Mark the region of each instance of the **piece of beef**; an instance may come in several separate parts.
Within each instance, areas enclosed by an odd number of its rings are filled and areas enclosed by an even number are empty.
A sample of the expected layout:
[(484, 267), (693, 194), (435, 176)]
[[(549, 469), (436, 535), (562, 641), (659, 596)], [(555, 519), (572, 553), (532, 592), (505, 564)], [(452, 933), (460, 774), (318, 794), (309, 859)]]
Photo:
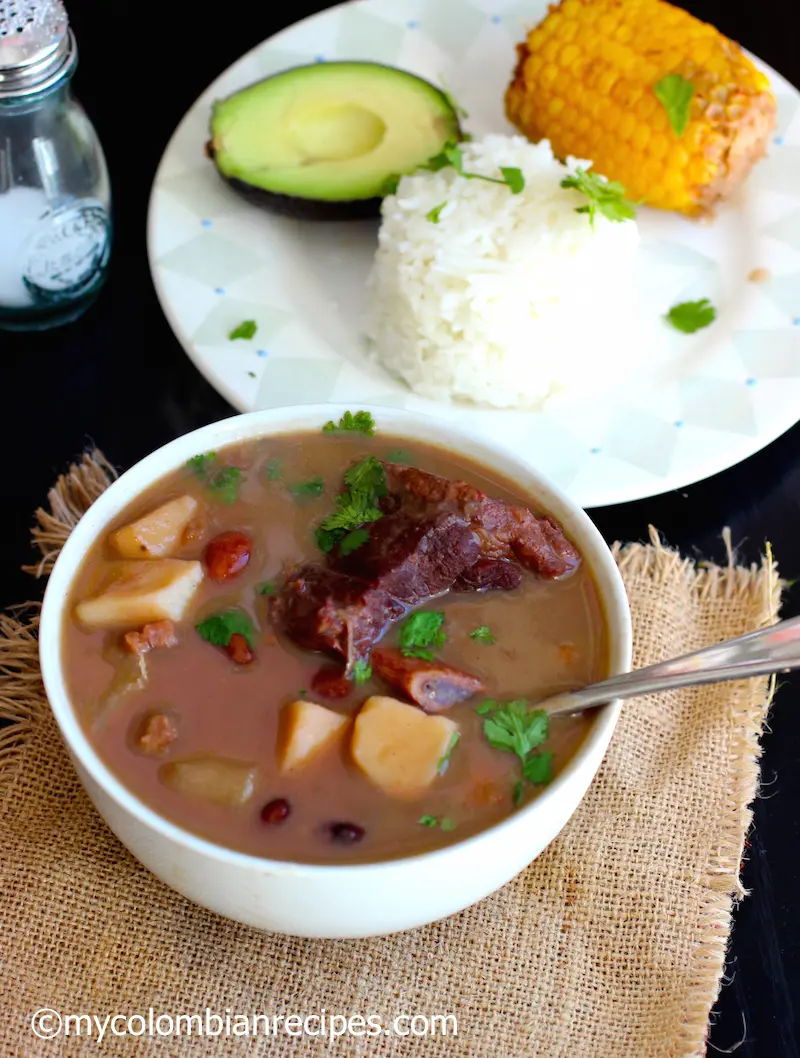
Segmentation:
[(148, 714), (140, 720), (135, 733), (134, 740), (136, 748), (143, 753), (154, 756), (163, 752), (178, 736), (178, 731), (174, 719), (165, 713), (156, 712)]
[(514, 590), (521, 584), (523, 574), (519, 566), (505, 559), (487, 559), (481, 558), (472, 566), (463, 572), (456, 580), (453, 585), (453, 590), (459, 592), (497, 590)]
[(130, 631), (123, 636), (123, 648), (133, 654), (141, 655), (158, 648), (167, 648), (175, 646), (178, 641), (174, 623), (166, 619), (145, 624), (140, 632)]
[(363, 545), (346, 556), (335, 559), (336, 567), (342, 572), (359, 577), (410, 606), (437, 596), (449, 590), (457, 578), (474, 565), (479, 556), (479, 545), (476, 537), (462, 517), (454, 512), (447, 512), (428, 519), (418, 519), (402, 512), (384, 516), (369, 526), (369, 538)]
[(556, 579), (574, 572), (582, 561), (580, 555), (565, 535), (560, 525), (551, 516), (537, 516), (523, 507), (510, 505), (498, 500), (488, 500), (482, 504), (472, 524), (481, 542), (482, 553), (489, 558), (513, 558), (545, 579)]
[(539, 517), (526, 508), (491, 498), (474, 486), (427, 473), (414, 467), (393, 463), (384, 463), (388, 494), (382, 502), (385, 510), (402, 512), (418, 517), (430, 517), (432, 512), (455, 511), (465, 518), (478, 538), (482, 557), (489, 559), (514, 559), (543, 578), (551, 579), (564, 576), (574, 571), (580, 563), (580, 556), (556, 521), (548, 516)]
[(395, 689), (408, 697), (428, 713), (440, 712), (484, 690), (481, 680), (441, 662), (405, 656), (399, 651), (391, 648), (376, 648), (372, 653), (371, 660), (373, 671)]
[(309, 563), (291, 574), (272, 603), (272, 615), (276, 627), (299, 646), (340, 656), (346, 660), (345, 674), (349, 676), (356, 661), (366, 659), (372, 646), (385, 632), (391, 622), (405, 613), (405, 607), (386, 592), (372, 587), (365, 580)]

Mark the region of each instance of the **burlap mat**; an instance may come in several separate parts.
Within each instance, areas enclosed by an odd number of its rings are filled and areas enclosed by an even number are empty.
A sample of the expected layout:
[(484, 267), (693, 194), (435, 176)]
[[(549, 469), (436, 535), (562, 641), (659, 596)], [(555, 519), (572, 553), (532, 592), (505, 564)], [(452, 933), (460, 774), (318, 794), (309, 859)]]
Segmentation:
[[(740, 898), (739, 865), (758, 780), (759, 742), (771, 694), (766, 680), (695, 689), (632, 702), (625, 709), (606, 761), (571, 823), (538, 860), (503, 890), (450, 920), (386, 939), (346, 942), (314, 942), (258, 933), (197, 908), (160, 884), (123, 849), (94, 811), (76, 779), (47, 708), (37, 669), (35, 617), (2, 618), (0, 713), (12, 723), (0, 732), (0, 1053), (4, 1056), (71, 1054), (208, 1056), (229, 1054), (462, 1055), (669, 1058), (704, 1054), (709, 1011), (718, 992), (735, 898)], [(634, 664), (640, 666), (775, 622), (781, 588), (770, 556), (758, 567), (698, 568), (655, 542), (616, 549), (633, 608), (635, 633)], [(309, 1014), (380, 1015), (389, 1026), (395, 1015), (457, 1015), (457, 1036), (343, 1036), (331, 1047), (324, 1038), (286, 1036), (227, 1037), (135, 1039), (73, 1027), (70, 1037), (41, 1042), (30, 1030), (31, 1014), (43, 1006), (74, 1015), (195, 1014)], [(47, 572), (70, 527), (107, 484), (110, 469), (97, 452), (59, 481), (34, 533), (44, 556), (38, 572)]]

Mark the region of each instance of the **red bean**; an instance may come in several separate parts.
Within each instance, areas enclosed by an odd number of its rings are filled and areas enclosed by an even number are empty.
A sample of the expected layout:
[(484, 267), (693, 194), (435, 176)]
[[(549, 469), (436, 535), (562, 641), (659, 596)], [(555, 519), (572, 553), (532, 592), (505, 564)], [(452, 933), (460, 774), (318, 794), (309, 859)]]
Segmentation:
[(283, 822), (287, 819), (291, 812), (291, 807), (289, 802), (284, 798), (275, 798), (264, 806), (261, 812), (261, 820), (266, 824), (278, 824)]
[(365, 834), (364, 828), (356, 824), (345, 822), (330, 823), (330, 833), (333, 840), (337, 843), (347, 845), (354, 844), (362, 840)]
[(249, 645), (246, 638), (241, 633), (232, 634), (229, 642), (225, 648), (227, 654), (237, 665), (245, 665), (251, 663), (254, 659), (254, 654)]
[(208, 573), (211, 579), (219, 581), (229, 579), (241, 572), (248, 564), (252, 550), (252, 542), (246, 534), (238, 531), (230, 531), (219, 534), (208, 545), (205, 552), (205, 562)]
[(340, 669), (332, 667), (324, 667), (314, 674), (311, 681), (311, 687), (318, 695), (330, 699), (341, 699), (347, 697), (353, 689), (349, 680), (345, 677)]

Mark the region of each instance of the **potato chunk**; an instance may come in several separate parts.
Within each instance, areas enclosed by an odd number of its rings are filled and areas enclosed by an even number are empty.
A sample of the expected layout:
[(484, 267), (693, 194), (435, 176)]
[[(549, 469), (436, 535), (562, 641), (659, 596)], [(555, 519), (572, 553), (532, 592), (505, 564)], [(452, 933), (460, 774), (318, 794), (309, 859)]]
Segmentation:
[(77, 619), (89, 628), (141, 627), (147, 623), (165, 620), (179, 621), (183, 616), (190, 601), (203, 576), (201, 562), (172, 559), (163, 559), (153, 563), (121, 562), (114, 566), (110, 581), (98, 596), (79, 602), (75, 610)]
[(209, 753), (195, 755), (164, 764), (159, 770), (159, 777), (164, 784), (179, 793), (225, 807), (237, 807), (245, 804), (253, 795), (257, 774), (257, 764)]
[(126, 559), (166, 557), (170, 556), (182, 545), (183, 535), (198, 508), (198, 502), (191, 495), (184, 495), (166, 503), (135, 521), (113, 533), (110, 538), (111, 545)]
[(400, 798), (413, 797), (432, 784), (438, 774), (441, 761), (446, 755), (454, 734), (459, 733), (457, 724), (443, 716), (426, 714), (417, 707), (389, 697), (373, 696), (366, 701), (356, 717), (351, 747), (352, 756), (358, 766), (373, 783), (392, 796)]
[(281, 772), (286, 774), (300, 770), (333, 744), (348, 722), (348, 718), (310, 701), (298, 700), (285, 706), (282, 710), (278, 746), (278, 759)]

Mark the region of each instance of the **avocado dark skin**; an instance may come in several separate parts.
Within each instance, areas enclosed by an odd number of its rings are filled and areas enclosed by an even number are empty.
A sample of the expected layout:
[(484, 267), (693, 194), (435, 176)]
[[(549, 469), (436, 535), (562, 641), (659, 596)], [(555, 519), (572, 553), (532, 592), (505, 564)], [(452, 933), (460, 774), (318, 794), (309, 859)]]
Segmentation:
[[(456, 104), (438, 87), (411, 73), (385, 64), (345, 60), (295, 66), (254, 83), (211, 105), (210, 138), (204, 150), (222, 178), (243, 200), (274, 214), (300, 219), (338, 221), (379, 218), (386, 187), (400, 174), (412, 172), (462, 137)], [(301, 117), (292, 118), (286, 130), (287, 99)], [(368, 102), (375, 96), (374, 112)]]
[[(234, 177), (228, 177), (220, 172), (219, 167), (215, 165), (215, 170), (221, 178), (232, 190), (249, 203), (278, 215), (299, 219), (318, 221), (338, 221), (379, 218), (382, 198), (378, 197), (358, 200), (338, 201), (328, 201), (295, 197), (267, 191), (256, 187)], [(211, 140), (205, 144), (205, 154), (213, 162), (215, 153)]]

